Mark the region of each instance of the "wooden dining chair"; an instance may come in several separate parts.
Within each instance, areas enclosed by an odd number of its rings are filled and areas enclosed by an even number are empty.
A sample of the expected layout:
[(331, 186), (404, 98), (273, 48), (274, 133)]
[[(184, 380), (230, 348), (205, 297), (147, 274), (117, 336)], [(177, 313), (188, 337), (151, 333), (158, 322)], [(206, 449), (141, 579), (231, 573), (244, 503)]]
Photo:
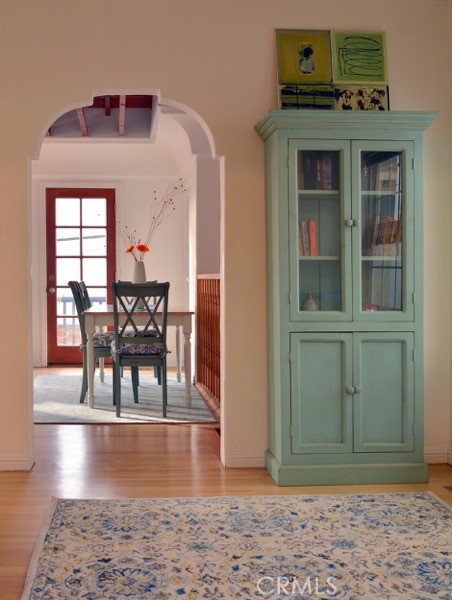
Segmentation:
[[(167, 406), (167, 361), (166, 357), (168, 353), (166, 337), (169, 283), (148, 282), (141, 284), (135, 284), (127, 282), (113, 282), (114, 338), (111, 348), (111, 354), (113, 361), (113, 399), (116, 406), (116, 416), (120, 418), (121, 406), (121, 368), (125, 366), (132, 366), (132, 381), (134, 400), (138, 401), (138, 368), (145, 366), (153, 366), (159, 368), (162, 393), (162, 415), (166, 418)], [(156, 312), (161, 313), (161, 323), (157, 324)], [(136, 321), (139, 314), (139, 322)], [(143, 325), (143, 315), (145, 321)]]
[[(72, 292), (79, 322), (81, 337), (81, 345), (83, 360), (83, 366), (82, 385), (80, 397), (80, 403), (84, 402), (88, 388), (87, 371), (87, 336), (85, 326), (85, 322), (84, 311), (91, 306), (91, 303), (84, 282), (74, 281), (69, 281), (68, 284)], [(102, 370), (101, 381), (103, 381), (103, 359), (111, 357), (111, 344), (114, 337), (114, 332), (97, 332), (93, 334), (94, 356), (94, 368), (95, 370), (97, 360), (102, 361)]]

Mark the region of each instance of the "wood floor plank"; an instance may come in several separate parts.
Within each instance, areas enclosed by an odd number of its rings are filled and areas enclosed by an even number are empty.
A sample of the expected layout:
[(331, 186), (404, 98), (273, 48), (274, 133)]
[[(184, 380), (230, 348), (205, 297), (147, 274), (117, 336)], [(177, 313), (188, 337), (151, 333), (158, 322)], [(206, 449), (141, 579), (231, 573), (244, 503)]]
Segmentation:
[(452, 506), (452, 493), (444, 488), (452, 483), (452, 467), (445, 465), (432, 465), (429, 484), (289, 487), (277, 487), (265, 469), (223, 469), (219, 459), (219, 437), (214, 427), (202, 425), (137, 425), (133, 424), (113, 425), (39, 425), (35, 425), (36, 463), (31, 472), (0, 472), (0, 600), (18, 600), (21, 595), (30, 558), (52, 496), (78, 498), (163, 497), (294, 494), (425, 491), (431, 490)]

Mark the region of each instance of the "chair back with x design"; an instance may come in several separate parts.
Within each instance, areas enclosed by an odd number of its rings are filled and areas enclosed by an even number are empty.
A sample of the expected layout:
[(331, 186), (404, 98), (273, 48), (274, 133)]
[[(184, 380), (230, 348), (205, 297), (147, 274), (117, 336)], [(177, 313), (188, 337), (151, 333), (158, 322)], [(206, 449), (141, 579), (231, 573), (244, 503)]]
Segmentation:
[[(112, 345), (112, 349), (114, 384), (114, 399), (116, 406), (116, 413), (119, 418), (121, 407), (121, 397), (119, 371), (123, 366), (129, 366), (135, 369), (141, 366), (153, 366), (161, 369), (163, 404), (163, 416), (166, 416), (167, 392), (166, 357), (168, 352), (166, 340), (169, 283), (149, 282), (138, 284), (127, 282), (112, 282), (115, 339)], [(134, 383), (134, 397), (137, 397), (137, 389)]]

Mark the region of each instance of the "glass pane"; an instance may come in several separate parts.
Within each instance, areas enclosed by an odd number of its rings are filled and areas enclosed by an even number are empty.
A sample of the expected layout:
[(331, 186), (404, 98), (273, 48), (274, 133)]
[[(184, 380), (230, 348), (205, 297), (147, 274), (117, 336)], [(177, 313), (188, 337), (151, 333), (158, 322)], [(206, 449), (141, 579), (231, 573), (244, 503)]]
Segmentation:
[(361, 214), (362, 288), (362, 310), (402, 311), (403, 258), (403, 220), (402, 157), (401, 152), (381, 152), (367, 151), (361, 153)]
[(299, 266), (300, 295), (299, 300), (300, 310), (309, 311), (317, 310), (342, 311), (341, 278), (341, 264), (339, 260), (330, 261), (319, 259), (314, 261), (300, 261)]
[(69, 280), (81, 280), (80, 265), (80, 260), (77, 258), (56, 258), (56, 285), (61, 286), (66, 286)]
[(341, 234), (341, 198), (339, 190), (339, 151), (303, 151), (298, 151), (298, 178), (298, 245), (299, 267), (299, 310), (327, 310), (342, 311)]
[(82, 202), (83, 226), (106, 226), (106, 198), (83, 198)]
[(402, 284), (403, 278), (401, 257), (392, 257), (384, 260), (372, 259), (363, 260), (362, 265), (362, 311), (402, 311)]
[(57, 256), (76, 256), (80, 255), (80, 228), (56, 228), (56, 252)]
[(79, 323), (77, 317), (69, 317), (65, 318), (57, 318), (57, 346), (80, 346), (81, 342), (81, 337)]
[(77, 313), (72, 293), (70, 288), (57, 288), (56, 295), (57, 293), (57, 315), (61, 316), (68, 315), (77, 315)]
[(56, 198), (55, 202), (56, 218), (56, 226), (75, 226), (80, 225), (80, 198)]
[(106, 228), (99, 229), (93, 228), (83, 228), (82, 232), (83, 238), (83, 255), (100, 256), (106, 256)]
[(106, 288), (97, 288), (89, 287), (88, 290), (89, 295), (92, 305), (106, 304), (107, 301), (106, 298), (107, 293)]
[(298, 175), (299, 173), (298, 186), (299, 190), (339, 190), (339, 151), (298, 151)]
[(84, 258), (82, 262), (83, 262), (83, 280), (87, 286), (99, 286), (99, 287), (107, 285), (106, 276), (107, 270), (106, 268), (107, 264), (106, 259), (100, 258)]

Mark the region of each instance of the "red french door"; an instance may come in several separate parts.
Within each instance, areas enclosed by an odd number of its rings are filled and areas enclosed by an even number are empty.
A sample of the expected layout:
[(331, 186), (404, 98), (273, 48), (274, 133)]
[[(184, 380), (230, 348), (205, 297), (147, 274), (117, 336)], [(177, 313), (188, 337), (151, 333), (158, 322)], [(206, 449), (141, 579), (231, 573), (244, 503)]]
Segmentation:
[(46, 188), (47, 271), (47, 317), (48, 363), (82, 363), (80, 330), (73, 297), (68, 284), (69, 280), (85, 281), (92, 303), (111, 303), (111, 283), (115, 278), (116, 265), (115, 256), (115, 189)]

